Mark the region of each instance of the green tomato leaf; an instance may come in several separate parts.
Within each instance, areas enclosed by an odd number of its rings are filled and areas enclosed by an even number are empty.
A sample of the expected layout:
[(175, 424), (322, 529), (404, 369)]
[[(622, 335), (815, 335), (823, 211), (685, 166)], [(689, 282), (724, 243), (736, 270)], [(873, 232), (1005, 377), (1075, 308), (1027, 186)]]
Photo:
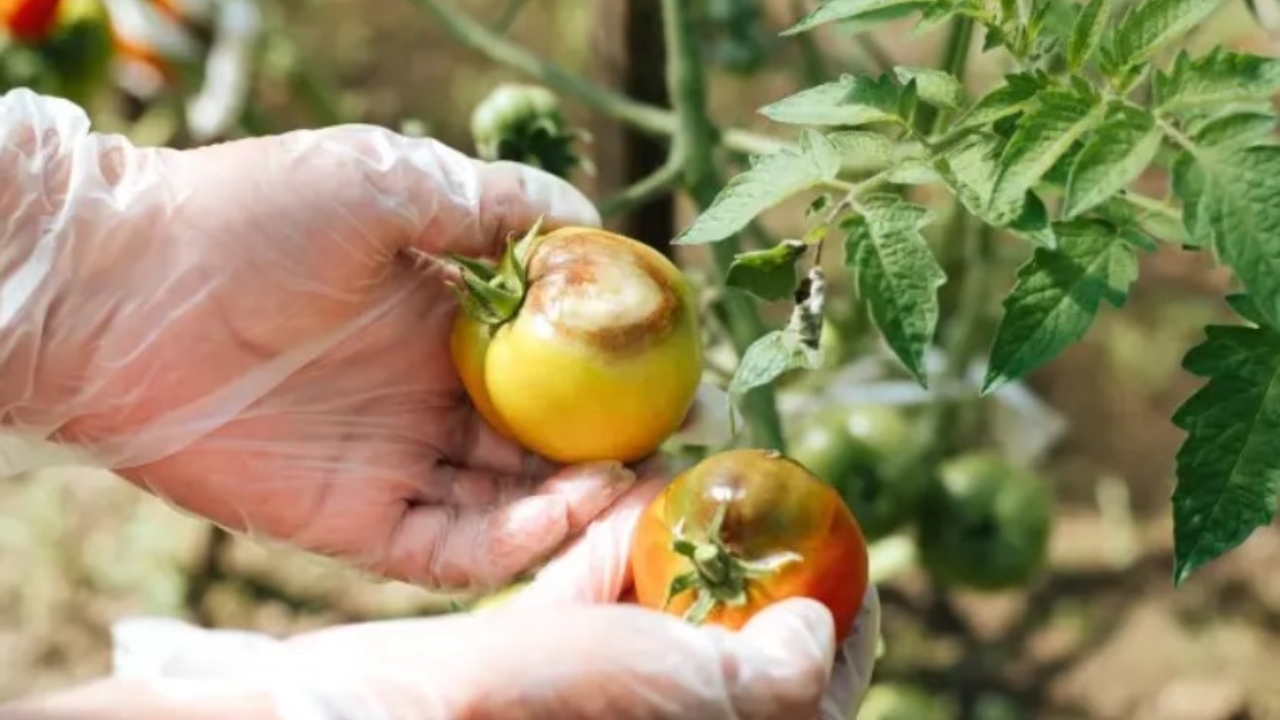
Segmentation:
[(1065, 192), (1063, 214), (1067, 219), (1080, 216), (1121, 191), (1138, 178), (1153, 160), (1160, 147), (1163, 136), (1152, 114), (1129, 105), (1117, 104), (1110, 115), (1091, 135), (1072, 165)]
[(1143, 0), (1132, 5), (1115, 30), (1113, 62), (1122, 67), (1131, 66), (1146, 60), (1162, 46), (1180, 37), (1206, 19), (1220, 5), (1221, 0)]
[(1276, 116), (1269, 112), (1260, 112), (1247, 111), (1218, 116), (1199, 124), (1191, 131), (1191, 135), (1197, 145), (1216, 147), (1235, 146), (1240, 147), (1262, 143), (1272, 135), (1276, 125)]
[(1002, 140), (994, 134), (983, 132), (970, 135), (943, 151), (935, 160), (935, 167), (955, 196), (973, 215), (986, 220), (986, 209), (998, 174)]
[(1174, 193), (1182, 202), (1183, 223), (1185, 231), (1185, 243), (1188, 247), (1201, 248), (1201, 238), (1195, 234), (1198, 223), (1198, 209), (1204, 188), (1205, 180), (1203, 172), (1192, 154), (1185, 151), (1176, 156), (1171, 166), (1171, 187)]
[(942, 180), (970, 213), (990, 224), (1004, 224), (1008, 230), (1039, 246), (1052, 247), (1056, 244), (1046, 208), (1038, 196), (1032, 191), (1026, 191), (1018, 216), (1011, 220), (998, 223), (987, 208), (1000, 167), (1001, 139), (992, 133), (976, 133), (966, 137), (947, 149), (934, 159), (934, 168)]
[(905, 185), (917, 185), (937, 183), (941, 181), (941, 177), (931, 164), (927, 160), (920, 158), (906, 158), (891, 169), (886, 177), (887, 181), (891, 183)]
[(1098, 123), (1104, 107), (1076, 93), (1060, 90), (1050, 90), (1040, 94), (1038, 105), (1019, 119), (1016, 131), (1005, 148), (1000, 159), (1001, 170), (988, 204), (988, 211), (991, 221), (998, 225), (1006, 225), (1021, 214), (1027, 193), (1073, 144)]
[(930, 211), (893, 195), (877, 194), (861, 200), (862, 214), (847, 220), (846, 260), (855, 278), (859, 294), (867, 302), (872, 317), (891, 349), (922, 386), (928, 387), (923, 354), (935, 335), (939, 312), (937, 290), (947, 279), (920, 231), (930, 220)]
[(889, 167), (894, 161), (895, 144), (888, 138), (880, 134), (866, 131), (849, 130), (830, 132), (826, 138), (834, 145), (845, 166), (861, 170)]
[(766, 301), (779, 301), (792, 298), (799, 283), (795, 264), (804, 253), (807, 246), (799, 240), (786, 240), (771, 248), (738, 254), (729, 268), (726, 277), (726, 285), (746, 291)]
[(1184, 203), (1184, 218), (1193, 244), (1211, 249), (1234, 273), (1260, 310), (1273, 326), (1280, 327), (1280, 204), (1276, 200), (1280, 195), (1280, 144), (1196, 146), (1188, 157), (1175, 161), (1174, 186)]
[(1034, 191), (1028, 191), (1020, 214), (1006, 229), (1040, 247), (1052, 248), (1057, 246), (1057, 238), (1050, 220), (1049, 213), (1042, 199)]
[(960, 117), (952, 128), (953, 132), (970, 128), (983, 126), (1027, 110), (1034, 105), (1036, 96), (1044, 86), (1044, 81), (1039, 76), (1027, 73), (1016, 73), (1005, 77), (1005, 83), (983, 97), (968, 111)]
[(774, 153), (754, 158), (750, 167), (730, 180), (710, 205), (673, 243), (678, 244), (701, 244), (719, 241), (742, 230), (755, 216), (795, 194), (835, 177), (840, 170), (840, 157), (834, 145), (822, 134), (806, 128), (801, 134), (799, 146), (782, 149)]
[(1067, 60), (1069, 68), (1074, 72), (1078, 72), (1096, 51), (1101, 41), (1103, 33), (1110, 19), (1112, 8), (1112, 0), (1089, 0), (1080, 11), (1075, 20), (1067, 49)]
[(783, 31), (780, 35), (789, 36), (799, 34), (828, 23), (864, 19), (870, 16), (885, 20), (900, 17), (930, 5), (934, 4), (934, 0), (826, 0), (793, 26)]
[(1158, 72), (1153, 79), (1153, 90), (1156, 107), (1163, 112), (1182, 114), (1219, 111), (1225, 106), (1241, 103), (1267, 103), (1280, 89), (1280, 60), (1248, 54), (1232, 53), (1218, 47), (1205, 55), (1194, 60), (1184, 51), (1179, 53), (1168, 72)]
[[(1219, 325), (1206, 327), (1205, 340), (1186, 354), (1182, 366), (1192, 374), (1209, 380), (1174, 413), (1173, 422), (1188, 433), (1177, 455), (1177, 479), (1173, 497), (1175, 584), (1182, 584), (1194, 571), (1242, 543), (1255, 529), (1268, 525), (1275, 514), (1280, 483), (1280, 334), (1266, 324), (1256, 327)], [(1246, 303), (1232, 302), (1247, 314), (1253, 312)]]
[(919, 99), (931, 105), (952, 110), (957, 109), (965, 103), (965, 90), (960, 81), (952, 74), (937, 69), (910, 67), (895, 67), (894, 71), (899, 81), (905, 85), (912, 80), (916, 82)]
[(740, 397), (755, 388), (766, 385), (788, 372), (799, 369), (816, 369), (822, 364), (821, 350), (807, 342), (794, 322), (783, 329), (771, 331), (755, 341), (744, 353), (729, 387), (730, 395)]
[(1099, 205), (1096, 211), (1100, 216), (1122, 228), (1134, 246), (1147, 251), (1156, 251), (1160, 242), (1171, 243), (1186, 246), (1188, 242), (1187, 232), (1183, 225), (1181, 213), (1167, 211), (1133, 202), (1129, 196), (1119, 195)]
[(1104, 221), (1089, 219), (1057, 223), (1053, 229), (1059, 241), (1057, 249), (1039, 248), (1019, 271), (1017, 283), (1003, 303), (1004, 316), (997, 330), (982, 391), (986, 394), (1009, 382), (1016, 380), (1052, 359), (1083, 337), (1092, 323), (1103, 299), (1119, 309), (1126, 302), (1129, 286), (1137, 278), (1138, 266), (1134, 253), (1113, 225)]
[(761, 108), (759, 112), (775, 122), (811, 126), (856, 126), (879, 122), (902, 122), (907, 115), (903, 112), (906, 99), (903, 87), (897, 84), (887, 73), (878, 77), (844, 75), (840, 79), (800, 91)]

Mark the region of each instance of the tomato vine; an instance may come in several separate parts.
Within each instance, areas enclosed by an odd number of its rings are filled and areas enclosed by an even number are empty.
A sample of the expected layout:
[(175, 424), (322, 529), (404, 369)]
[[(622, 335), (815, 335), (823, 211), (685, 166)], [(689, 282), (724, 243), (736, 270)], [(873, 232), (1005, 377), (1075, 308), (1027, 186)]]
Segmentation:
[[(1179, 40), (1223, 5), (1220, 0), (1087, 0), (825, 0), (781, 33), (799, 39), (839, 23), (861, 38), (887, 21), (914, 16), (919, 31), (949, 23), (951, 37), (938, 68), (897, 67), (825, 80), (760, 109), (773, 122), (798, 129), (796, 141), (712, 127), (706, 113), (701, 56), (692, 36), (695, 12), (687, 3), (664, 2), (675, 113), (631, 101), (532, 55), (439, 0), (411, 0), (433, 14), (455, 38), (637, 128), (674, 137), (669, 165), (605, 208), (622, 212), (637, 200), (682, 188), (704, 209), (674, 243), (710, 246), (727, 284), (734, 343), (741, 355), (733, 385), (752, 390), (744, 412), (763, 444), (780, 444), (769, 388), (785, 372), (819, 366), (818, 338), (796, 321), (771, 331), (762, 326), (751, 302), (797, 293), (796, 313), (811, 307), (809, 275), (824, 244), (841, 242), (860, 298), (890, 349), (920, 385), (956, 381), (982, 346), (981, 289), (991, 285), (982, 256), (996, 231), (1025, 240), (1029, 254), (1004, 302), (990, 343), (981, 395), (1024, 377), (1084, 337), (1104, 304), (1121, 309), (1139, 272), (1139, 257), (1167, 243), (1208, 254), (1232, 270), (1244, 292), (1229, 298), (1243, 324), (1211, 327), (1185, 360), (1186, 369), (1208, 380), (1173, 417), (1188, 434), (1178, 457), (1174, 510), (1177, 583), (1272, 519), (1280, 481), (1280, 397), (1270, 390), (1280, 371), (1280, 276), (1274, 269), (1280, 246), (1280, 153), (1271, 98), (1280, 88), (1280, 62), (1220, 48), (1196, 55), (1177, 49)], [(743, 251), (737, 240), (765, 210), (814, 189), (827, 191), (810, 208), (810, 232), (766, 248)], [(972, 35), (980, 29), (985, 51), (1003, 51), (1010, 67), (1003, 82), (975, 99), (963, 77)], [(936, 258), (922, 232), (939, 214), (906, 198), (906, 188), (938, 186), (952, 197), (949, 246)], [(946, 327), (948, 365), (940, 378), (929, 375), (923, 357), (940, 334), (939, 293), (955, 282), (960, 312)], [(722, 184), (710, 159), (716, 147), (751, 154), (751, 165)], [(1160, 196), (1139, 195), (1132, 186), (1150, 168), (1166, 169), (1171, 179)], [(934, 440), (941, 440), (964, 401), (936, 407)]]

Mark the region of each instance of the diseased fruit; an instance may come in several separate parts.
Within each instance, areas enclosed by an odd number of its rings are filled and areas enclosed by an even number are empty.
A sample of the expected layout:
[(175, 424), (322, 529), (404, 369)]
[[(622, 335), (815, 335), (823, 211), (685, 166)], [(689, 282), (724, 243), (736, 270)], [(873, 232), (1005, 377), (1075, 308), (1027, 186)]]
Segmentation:
[(869, 540), (879, 539), (903, 527), (914, 515), (922, 486), (921, 475), (913, 466), (913, 427), (905, 412), (898, 408), (876, 405), (837, 406), (815, 415), (802, 424), (788, 445), (791, 455), (836, 489), (855, 514)]
[(452, 331), (451, 352), (460, 378), (475, 407), (495, 429), (530, 450), (558, 463), (575, 463), (608, 460), (632, 462), (652, 454), (681, 424), (693, 403), (702, 374), (702, 348), (695, 301), (690, 287), (677, 266), (653, 249), (629, 238), (594, 228), (567, 227), (540, 236), (537, 227), (518, 243), (512, 243), (497, 268), (470, 259), (454, 258), (464, 268), (459, 293), (463, 305)]
[(1022, 585), (1032, 580), (1045, 563), (1051, 522), (1052, 496), (1047, 482), (1034, 473), (1010, 463), (993, 451), (970, 451), (947, 461), (939, 467), (937, 482), (930, 487), (922, 501), (918, 537), (922, 563), (933, 576), (943, 583), (985, 590), (998, 590)]
[(737, 630), (762, 609), (785, 598), (806, 597), (820, 601), (830, 609), (841, 637), (851, 631), (868, 585), (868, 557), (865, 539), (854, 516), (833, 489), (797, 462), (770, 450), (736, 449), (715, 454), (681, 473), (645, 510), (634, 534), (631, 561), (638, 604), (678, 615), (694, 623), (708, 622)]

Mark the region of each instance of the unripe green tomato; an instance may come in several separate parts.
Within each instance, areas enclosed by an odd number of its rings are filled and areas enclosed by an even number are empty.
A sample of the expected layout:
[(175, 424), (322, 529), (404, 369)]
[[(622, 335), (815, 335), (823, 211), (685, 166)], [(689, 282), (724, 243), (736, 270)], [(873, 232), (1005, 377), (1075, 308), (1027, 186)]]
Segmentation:
[(937, 481), (930, 485), (921, 502), (918, 541), (922, 564), (936, 579), (945, 584), (982, 590), (1001, 590), (1029, 583), (1042, 569), (1046, 561), (1052, 518), (1052, 493), (1045, 479), (1006, 460), (992, 450), (969, 451), (946, 461), (938, 467)]
[(876, 405), (839, 406), (819, 413), (803, 424), (788, 445), (789, 454), (837, 490), (858, 519), (868, 539), (878, 539), (899, 529), (913, 516), (921, 487), (918, 475), (908, 465), (914, 441), (914, 428), (906, 412), (898, 408)]
[(478, 158), (486, 160), (511, 160), (539, 167), (564, 178), (579, 162), (572, 148), (574, 137), (561, 111), (558, 97), (548, 89), (537, 85), (506, 83), (497, 87), (477, 105), (472, 114), (470, 127)]
[(843, 330), (835, 323), (827, 318), (823, 319), (820, 338), (821, 368), (826, 369), (832, 369), (838, 367), (844, 359), (846, 341)]
[(881, 683), (872, 686), (866, 694), (855, 716), (850, 715), (850, 720), (894, 720), (947, 720), (948, 714), (943, 704), (937, 699), (918, 688), (909, 685), (894, 683)]

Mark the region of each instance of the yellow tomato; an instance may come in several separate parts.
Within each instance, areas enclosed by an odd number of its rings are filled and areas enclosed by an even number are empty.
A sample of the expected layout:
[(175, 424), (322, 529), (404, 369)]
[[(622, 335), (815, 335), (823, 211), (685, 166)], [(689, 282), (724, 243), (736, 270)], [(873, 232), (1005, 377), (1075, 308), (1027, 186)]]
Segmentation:
[(476, 408), (494, 428), (526, 448), (556, 462), (571, 463), (601, 460), (636, 461), (651, 453), (680, 426), (693, 401), (701, 375), (702, 347), (693, 292), (677, 266), (652, 248), (625, 237), (599, 229), (571, 227), (549, 232), (535, 243), (527, 259), (527, 286), (515, 314), (500, 324), (487, 323), (463, 311), (458, 314), (452, 337), (452, 354), (461, 379)]
[(529, 581), (519, 581), (478, 599), (469, 608), (474, 612), (500, 607), (505, 605), (529, 585)]

